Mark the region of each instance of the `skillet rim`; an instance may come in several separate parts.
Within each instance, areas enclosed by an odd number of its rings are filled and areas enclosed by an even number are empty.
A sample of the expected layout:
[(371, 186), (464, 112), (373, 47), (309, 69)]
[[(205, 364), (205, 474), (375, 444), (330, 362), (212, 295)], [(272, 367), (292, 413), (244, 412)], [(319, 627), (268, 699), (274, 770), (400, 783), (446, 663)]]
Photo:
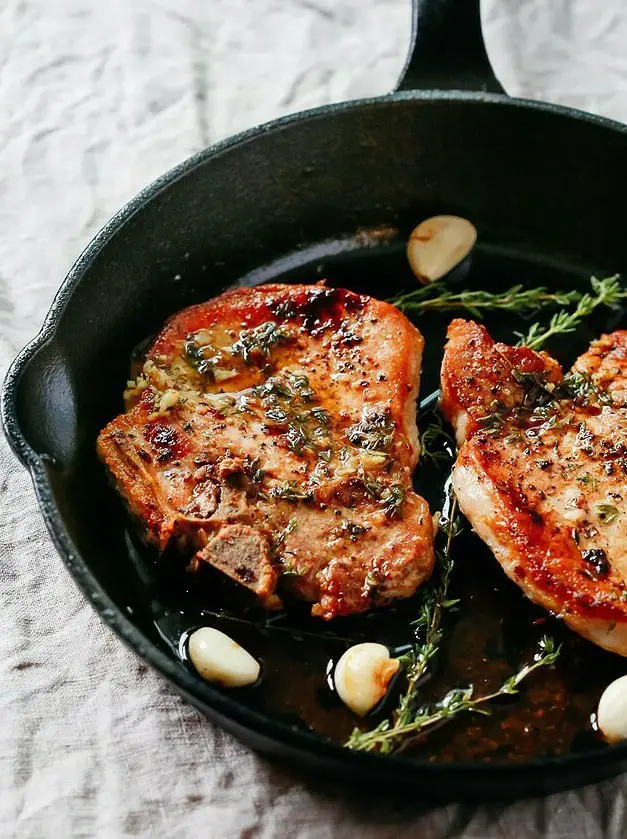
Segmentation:
[[(437, 91), (407, 91), (325, 105), (281, 117), (238, 133), (192, 155), (149, 184), (110, 218), (84, 249), (71, 268), (55, 296), (39, 332), (18, 354), (7, 371), (0, 398), (0, 416), (11, 448), (30, 473), (41, 512), (56, 549), (74, 580), (102, 620), (137, 654), (179, 691), (186, 699), (239, 738), (243, 731), (268, 753), (268, 744), (284, 748), (292, 760), (305, 757), (307, 766), (319, 759), (337, 770), (355, 769), (355, 779), (383, 782), (389, 788), (392, 782), (406, 786), (422, 778), (445, 779), (455, 785), (436, 795), (447, 798), (463, 797), (465, 789), (476, 795), (478, 783), (484, 796), (493, 781), (496, 796), (503, 796), (505, 789), (522, 780), (524, 789), (510, 789), (515, 796), (544, 793), (594, 781), (619, 771), (627, 762), (627, 742), (597, 750), (529, 760), (491, 763), (469, 762), (433, 763), (417, 757), (404, 758), (352, 751), (338, 743), (257, 710), (205, 683), (149, 640), (102, 588), (71, 540), (53, 496), (44, 459), (31, 448), (19, 425), (16, 406), (19, 383), (31, 360), (54, 339), (65, 310), (76, 288), (85, 278), (98, 255), (130, 218), (161, 192), (203, 163), (233, 148), (293, 124), (358, 109), (412, 101), (467, 102), (547, 112), (596, 125), (627, 136), (627, 125), (576, 108), (488, 92)], [(573, 775), (579, 767), (585, 776), (577, 782)], [(553, 773), (569, 769), (556, 781)]]

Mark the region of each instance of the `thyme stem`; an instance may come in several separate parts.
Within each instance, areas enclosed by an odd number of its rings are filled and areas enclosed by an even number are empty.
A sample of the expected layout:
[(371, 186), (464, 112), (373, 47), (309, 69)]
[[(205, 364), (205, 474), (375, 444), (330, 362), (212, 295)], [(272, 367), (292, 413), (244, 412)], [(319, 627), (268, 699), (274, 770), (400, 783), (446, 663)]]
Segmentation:
[(423, 312), (438, 310), (465, 309), (480, 320), (484, 311), (505, 310), (525, 316), (529, 316), (549, 306), (566, 306), (578, 302), (582, 296), (579, 291), (549, 292), (545, 287), (525, 288), (521, 285), (516, 285), (501, 293), (494, 293), (481, 290), (466, 290), (458, 292), (442, 284), (431, 284), (397, 296), (387, 300), (406, 314), (417, 314)]
[(543, 326), (538, 323), (534, 323), (525, 335), (519, 335), (520, 339), (519, 344), (536, 350), (543, 346), (548, 340), (556, 335), (571, 333), (578, 327), (583, 319), (589, 316), (600, 306), (616, 307), (622, 300), (627, 299), (627, 291), (623, 290), (619, 282), (619, 274), (602, 279), (593, 276), (590, 280), (592, 291), (581, 296), (574, 311), (561, 310), (554, 315), (547, 326)]
[[(384, 728), (385, 724), (369, 732), (354, 731), (346, 745), (354, 750), (370, 751), (378, 748), (381, 752), (389, 752), (400, 737), (422, 734), (437, 724), (445, 722), (464, 712), (474, 712), (488, 715), (492, 712), (482, 706), (501, 696), (517, 694), (520, 683), (538, 669), (554, 664), (560, 653), (562, 647), (556, 647), (553, 639), (546, 637), (541, 640), (540, 649), (532, 663), (526, 664), (515, 674), (509, 678), (494, 692), (475, 698), (473, 686), (453, 689), (439, 702), (432, 706), (424, 706), (418, 710), (414, 717), (401, 725)], [(402, 745), (408, 745), (406, 740)]]
[[(382, 751), (391, 751), (396, 737), (401, 737), (406, 727), (416, 718), (419, 698), (419, 686), (428, 669), (430, 663), (437, 655), (443, 635), (442, 620), (445, 611), (455, 606), (459, 601), (449, 599), (448, 594), (453, 567), (452, 550), (452, 543), (460, 528), (460, 519), (457, 509), (457, 503), (448, 480), (446, 488), (447, 500), (443, 512), (444, 526), (441, 531), (444, 535), (444, 545), (437, 555), (437, 565), (439, 573), (439, 581), (435, 587), (429, 587), (424, 590), (419, 616), (412, 624), (416, 632), (424, 635), (422, 643), (414, 645), (411, 651), (400, 659), (406, 668), (407, 686), (394, 715), (394, 721), (391, 725), (387, 719), (383, 724), (387, 733), (380, 745)], [(379, 725), (374, 731), (363, 734), (359, 730), (355, 730), (346, 745), (352, 748), (364, 748), (356, 744), (363, 738), (365, 743), (371, 742), (368, 736), (384, 730)]]
[(345, 745), (354, 750), (370, 751), (377, 750), (385, 754), (406, 747), (410, 739), (429, 730), (434, 726), (467, 711), (490, 714), (483, 706), (499, 696), (517, 693), (519, 684), (536, 669), (555, 663), (560, 651), (551, 638), (543, 638), (539, 652), (532, 663), (526, 664), (492, 693), (475, 698), (473, 686), (452, 689), (437, 704), (428, 706), (420, 704), (420, 686), (433, 659), (437, 656), (443, 636), (442, 620), (445, 612), (459, 602), (449, 598), (449, 587), (453, 569), (452, 546), (455, 536), (459, 533), (460, 523), (456, 500), (451, 490), (450, 478), (446, 488), (447, 500), (443, 514), (445, 524), (443, 529), (444, 543), (437, 555), (439, 578), (437, 585), (425, 591), (419, 616), (413, 623), (415, 629), (422, 632), (423, 640), (401, 659), (406, 669), (407, 686), (391, 719), (386, 719), (372, 730), (363, 732), (356, 728)]

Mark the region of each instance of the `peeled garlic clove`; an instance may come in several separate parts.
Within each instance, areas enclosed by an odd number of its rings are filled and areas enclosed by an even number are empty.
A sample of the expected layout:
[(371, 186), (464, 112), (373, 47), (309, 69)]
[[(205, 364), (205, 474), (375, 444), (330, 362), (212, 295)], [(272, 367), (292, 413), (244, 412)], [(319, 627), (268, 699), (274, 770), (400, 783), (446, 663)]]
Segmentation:
[(423, 220), (412, 232), (407, 245), (407, 257), (411, 268), (418, 279), (425, 284), (439, 279), (449, 272), (466, 257), (476, 242), (477, 231), (470, 221), (460, 217), (442, 215)]
[(610, 743), (616, 743), (623, 740), (627, 740), (627, 675), (619, 678), (608, 685), (601, 697), (598, 708), (597, 717), (598, 726), (606, 741)]
[(344, 703), (357, 715), (363, 716), (376, 706), (386, 694), (390, 681), (400, 666), (399, 661), (391, 658), (388, 650), (384, 645), (376, 643), (362, 643), (350, 647), (337, 662), (334, 674), (334, 683), (338, 694)]
[(193, 632), (190, 636), (188, 642), (188, 651), (190, 660), (197, 671), (204, 679), (225, 687), (239, 687), (252, 684), (258, 679), (260, 671), (260, 664), (242, 647), (227, 635), (219, 630), (208, 627), (203, 627)]

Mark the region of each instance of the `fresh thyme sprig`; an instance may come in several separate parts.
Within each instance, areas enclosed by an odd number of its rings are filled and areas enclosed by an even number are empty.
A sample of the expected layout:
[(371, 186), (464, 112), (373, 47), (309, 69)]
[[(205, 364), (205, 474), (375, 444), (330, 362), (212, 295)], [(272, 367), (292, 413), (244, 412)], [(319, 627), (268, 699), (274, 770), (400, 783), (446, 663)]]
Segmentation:
[(371, 751), (376, 750), (386, 754), (405, 747), (411, 739), (465, 711), (490, 714), (483, 706), (499, 696), (517, 693), (518, 685), (535, 670), (554, 663), (560, 652), (551, 638), (543, 638), (539, 652), (532, 663), (524, 665), (518, 672), (509, 678), (493, 693), (475, 698), (473, 686), (453, 689), (438, 703), (428, 706), (420, 703), (420, 686), (432, 661), (438, 653), (443, 635), (442, 619), (445, 612), (459, 602), (449, 597), (450, 580), (453, 569), (452, 544), (460, 529), (460, 517), (457, 511), (457, 503), (448, 481), (446, 489), (447, 501), (441, 519), (440, 534), (444, 540), (442, 548), (437, 552), (438, 584), (425, 589), (419, 615), (412, 625), (422, 640), (400, 659), (405, 669), (407, 686), (391, 719), (386, 719), (373, 729), (365, 732), (355, 729), (345, 745), (354, 750)]
[(520, 344), (537, 350), (555, 335), (571, 333), (580, 325), (581, 321), (590, 315), (600, 306), (614, 307), (627, 298), (627, 291), (621, 287), (618, 274), (602, 279), (591, 277), (592, 291), (583, 295), (576, 290), (551, 292), (545, 287), (525, 288), (521, 285), (516, 285), (501, 293), (494, 293), (482, 290), (472, 290), (456, 291), (443, 284), (436, 283), (417, 288), (387, 300), (406, 314), (413, 315), (436, 310), (464, 309), (478, 319), (482, 319), (484, 312), (498, 310), (511, 312), (526, 318), (547, 307), (577, 305), (573, 311), (562, 309), (555, 313), (546, 326), (535, 321), (525, 335), (519, 334)]
[[(430, 663), (437, 654), (443, 636), (442, 619), (445, 611), (455, 606), (459, 602), (449, 598), (448, 594), (453, 565), (452, 542), (460, 530), (460, 517), (457, 511), (457, 504), (451, 489), (450, 478), (446, 488), (446, 503), (440, 519), (440, 535), (443, 539), (443, 547), (437, 553), (437, 566), (439, 577), (437, 585), (425, 587), (418, 617), (412, 624), (416, 634), (422, 636), (422, 640), (400, 659), (405, 668), (407, 683), (406, 689), (400, 700), (392, 722), (386, 720), (370, 732), (363, 733), (356, 729), (346, 743), (348, 747), (370, 749), (377, 745), (376, 734), (385, 732), (385, 736), (379, 745), (382, 752), (391, 752), (396, 744), (396, 737), (402, 737), (403, 729), (414, 720), (419, 709), (419, 686), (428, 669)], [(361, 746), (362, 738), (366, 745)]]
[(578, 302), (582, 296), (578, 291), (563, 291), (549, 292), (546, 287), (526, 288), (521, 285), (516, 285), (503, 292), (495, 293), (482, 290), (471, 290), (457, 291), (438, 282), (418, 288), (387, 300), (406, 314), (418, 314), (424, 312), (438, 310), (465, 309), (476, 318), (481, 319), (485, 311), (499, 310), (512, 312), (526, 317), (530, 316), (547, 307), (568, 306)]
[(578, 301), (575, 309), (571, 312), (564, 310), (557, 312), (545, 326), (535, 322), (524, 336), (518, 333), (520, 338), (519, 344), (536, 350), (543, 346), (548, 340), (556, 335), (571, 333), (577, 329), (583, 319), (589, 316), (600, 306), (616, 307), (622, 300), (627, 299), (627, 291), (622, 288), (619, 282), (619, 274), (602, 279), (591, 277), (592, 292), (584, 294)]
[(461, 521), (457, 507), (457, 502), (448, 481), (447, 486), (447, 501), (440, 518), (440, 526), (444, 539), (444, 547), (437, 552), (437, 563), (439, 578), (437, 586), (425, 589), (418, 618), (411, 623), (416, 633), (424, 638), (422, 643), (416, 645), (401, 659), (405, 666), (408, 683), (406, 691), (400, 701), (395, 726), (402, 725), (411, 711), (418, 685), (426, 673), (430, 662), (437, 654), (443, 636), (442, 619), (445, 611), (457, 605), (459, 601), (448, 597), (450, 582), (454, 564), (452, 553), (452, 542), (461, 531)]
[(453, 689), (439, 702), (431, 706), (421, 706), (411, 720), (406, 721), (402, 726), (391, 726), (388, 720), (369, 732), (354, 731), (346, 744), (350, 749), (366, 751), (378, 750), (384, 753), (391, 751), (402, 737), (401, 745), (405, 747), (417, 736), (425, 733), (436, 725), (446, 722), (463, 712), (472, 712), (489, 715), (491, 711), (484, 707), (487, 703), (501, 696), (517, 694), (520, 683), (538, 669), (554, 664), (560, 653), (561, 647), (557, 647), (552, 639), (545, 636), (540, 643), (540, 648), (532, 663), (526, 664), (515, 674), (509, 678), (494, 692), (475, 698), (473, 686)]

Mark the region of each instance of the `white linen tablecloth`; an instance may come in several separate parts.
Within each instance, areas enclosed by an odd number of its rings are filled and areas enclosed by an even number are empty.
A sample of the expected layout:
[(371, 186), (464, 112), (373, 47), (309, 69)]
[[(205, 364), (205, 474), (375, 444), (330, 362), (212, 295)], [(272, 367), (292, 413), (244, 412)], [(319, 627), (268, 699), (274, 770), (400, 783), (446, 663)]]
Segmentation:
[[(61, 280), (83, 246), (118, 207), (164, 170), (215, 140), (278, 115), (327, 102), (387, 92), (403, 65), (410, 23), (409, 0), (106, 0), (0, 0), (0, 371), (3, 375), (14, 354), (38, 329)], [(625, 837), (627, 777), (580, 791), (504, 806), (418, 806), (353, 794), (269, 763), (206, 721), (145, 666), (99, 621), (62, 566), (42, 523), (28, 477), (1, 440), (0, 459), (0, 837), (94, 837), (243, 838), (484, 837)], [(627, 7), (624, 0), (485, 0), (485, 36), (497, 72), (510, 93), (556, 101), (627, 121)]]

